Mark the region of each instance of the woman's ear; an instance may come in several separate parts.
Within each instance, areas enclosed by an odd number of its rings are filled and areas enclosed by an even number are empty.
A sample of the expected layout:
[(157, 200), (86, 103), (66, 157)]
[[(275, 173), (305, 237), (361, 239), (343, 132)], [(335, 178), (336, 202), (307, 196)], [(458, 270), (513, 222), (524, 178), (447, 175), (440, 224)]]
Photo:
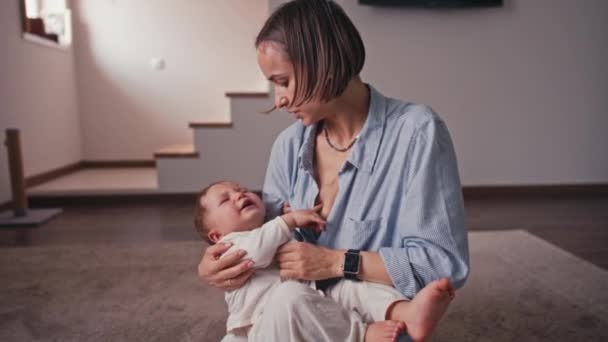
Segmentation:
[(223, 235), (221, 233), (214, 230), (210, 230), (207, 235), (208, 239), (215, 244), (216, 243), (221, 239)]

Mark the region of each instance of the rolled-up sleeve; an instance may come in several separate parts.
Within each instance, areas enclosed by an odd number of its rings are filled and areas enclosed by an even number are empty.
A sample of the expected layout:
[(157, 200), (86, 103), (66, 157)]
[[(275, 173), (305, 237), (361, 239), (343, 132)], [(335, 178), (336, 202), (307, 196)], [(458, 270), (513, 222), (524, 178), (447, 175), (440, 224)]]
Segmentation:
[(413, 136), (408, 150), (404, 192), (404, 199), (400, 205), (398, 218), (393, 229), (401, 243), (390, 247), (381, 247), (379, 251), (388, 273), (397, 289), (410, 299), (423, 287), (430, 282), (439, 278), (448, 277), (454, 286), (458, 288), (464, 285), (469, 273), (469, 260), (467, 234), (464, 219), (464, 207), (455, 151), (448, 131), (443, 121), (437, 118), (433, 118), (422, 124)]
[(288, 149), (285, 145), (285, 138), (283, 133), (277, 137), (274, 143), (271, 152), (268, 164), (263, 187), (263, 200), (266, 210), (266, 221), (274, 218), (282, 213), (282, 204), (288, 200), (290, 187), (289, 178), (289, 170), (291, 165), (296, 162), (289, 153)]

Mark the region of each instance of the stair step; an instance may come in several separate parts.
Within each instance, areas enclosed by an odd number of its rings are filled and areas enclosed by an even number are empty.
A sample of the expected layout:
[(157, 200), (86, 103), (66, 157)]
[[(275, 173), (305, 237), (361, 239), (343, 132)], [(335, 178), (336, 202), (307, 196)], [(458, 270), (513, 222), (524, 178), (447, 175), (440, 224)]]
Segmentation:
[(155, 158), (198, 158), (199, 156), (198, 152), (195, 151), (193, 144), (176, 144), (170, 146), (164, 147), (154, 153)]
[(83, 196), (120, 195), (134, 195), (155, 194), (159, 192), (157, 177), (157, 171), (155, 167), (143, 167), (117, 167), (113, 168), (107, 167), (99, 167), (101, 168), (89, 167), (80, 169), (73, 172), (29, 188), (27, 192), (30, 200), (34, 199)]
[[(280, 132), (293, 123), (293, 117), (288, 115), (266, 115), (262, 113), (273, 105), (272, 96), (262, 90), (257, 92), (228, 92), (230, 107), (230, 118), (213, 120), (195, 119), (189, 122), (189, 126), (192, 130), (194, 149), (199, 154), (199, 158), (157, 158), (156, 163), (158, 172), (159, 192), (164, 193), (182, 193), (195, 191), (205, 185), (221, 179), (236, 179), (242, 185), (249, 188), (258, 190), (262, 188), (267, 166), (267, 159), (275, 139)], [(217, 153), (218, 146), (222, 146), (222, 153)]]

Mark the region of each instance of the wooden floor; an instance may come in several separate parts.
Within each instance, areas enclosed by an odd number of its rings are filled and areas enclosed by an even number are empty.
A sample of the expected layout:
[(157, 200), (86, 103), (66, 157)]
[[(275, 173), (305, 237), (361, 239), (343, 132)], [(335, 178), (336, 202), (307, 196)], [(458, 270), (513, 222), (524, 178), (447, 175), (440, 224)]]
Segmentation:
[[(64, 213), (42, 227), (18, 230), (5, 228), (0, 230), (0, 247), (53, 245), (60, 244), (80, 244), (114, 242), (138, 242), (180, 240), (197, 240), (198, 237), (193, 228), (193, 200), (188, 197), (160, 200), (148, 200), (140, 198), (104, 201), (100, 203), (63, 204)], [(528, 198), (482, 198), (467, 200), (465, 204), (469, 231), (523, 229), (596, 265), (608, 270), (608, 196), (586, 196), (588, 197)], [(49, 206), (43, 203), (38, 205)]]

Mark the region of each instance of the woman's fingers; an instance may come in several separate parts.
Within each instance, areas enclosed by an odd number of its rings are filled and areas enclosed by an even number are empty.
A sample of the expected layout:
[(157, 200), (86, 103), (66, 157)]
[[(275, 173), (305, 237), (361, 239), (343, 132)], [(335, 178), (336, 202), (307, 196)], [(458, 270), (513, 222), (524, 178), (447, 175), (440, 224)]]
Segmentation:
[(224, 253), (233, 245), (229, 243), (227, 244), (221, 243), (217, 243), (219, 244), (212, 245), (207, 248), (205, 252), (205, 255), (209, 255), (212, 259), (217, 259)]
[(292, 261), (296, 261), (298, 256), (293, 253), (283, 251), (285, 252), (281, 252), (277, 253), (275, 257), (278, 262), (280, 263)]
[(232, 246), (228, 245), (217, 244), (208, 247), (205, 252), (201, 261), (198, 266), (198, 273), (200, 278), (210, 283), (215, 284), (216, 274), (225, 268), (233, 266), (239, 262), (246, 253), (242, 250), (227, 254), (224, 258), (220, 259), (220, 257), (224, 252)]
[(277, 254), (287, 253), (295, 251), (298, 247), (299, 244), (302, 244), (302, 242), (290, 242), (282, 245), (278, 250)]
[(236, 265), (228, 268), (223, 269), (215, 274), (214, 279), (215, 283), (220, 287), (225, 286), (232, 286), (235, 284), (226, 284), (226, 280), (236, 278), (240, 276), (245, 272), (253, 268), (253, 262), (250, 260), (244, 260)]
[(217, 271), (220, 271), (233, 266), (239, 263), (244, 256), (246, 255), (246, 251), (244, 250), (238, 250), (227, 254), (219, 260), (218, 261), (216, 267)]
[(209, 281), (211, 276), (218, 271), (217, 265), (217, 261), (222, 254), (231, 247), (231, 244), (215, 244), (217, 245), (212, 245), (206, 248), (202, 258), (198, 266), (198, 273), (199, 277), (203, 280)]
[(297, 272), (296, 272), (292, 270), (281, 270), (280, 273), (280, 277), (283, 279), (299, 279)]
[(220, 258), (233, 244), (217, 244), (208, 247), (205, 252), (201, 261), (198, 266), (199, 277), (213, 286), (226, 290), (239, 288), (254, 273), (253, 262), (250, 260), (242, 260), (246, 253), (244, 250), (238, 250), (230, 253)]
[(281, 261), (283, 262), (279, 262), (279, 266), (280, 270), (296, 270), (297, 264), (299, 264), (295, 261)]
[(291, 261), (295, 260), (298, 256), (296, 252), (297, 248), (297, 242), (289, 242), (291, 243), (287, 243), (280, 247), (275, 255), (275, 259), (279, 261)]

